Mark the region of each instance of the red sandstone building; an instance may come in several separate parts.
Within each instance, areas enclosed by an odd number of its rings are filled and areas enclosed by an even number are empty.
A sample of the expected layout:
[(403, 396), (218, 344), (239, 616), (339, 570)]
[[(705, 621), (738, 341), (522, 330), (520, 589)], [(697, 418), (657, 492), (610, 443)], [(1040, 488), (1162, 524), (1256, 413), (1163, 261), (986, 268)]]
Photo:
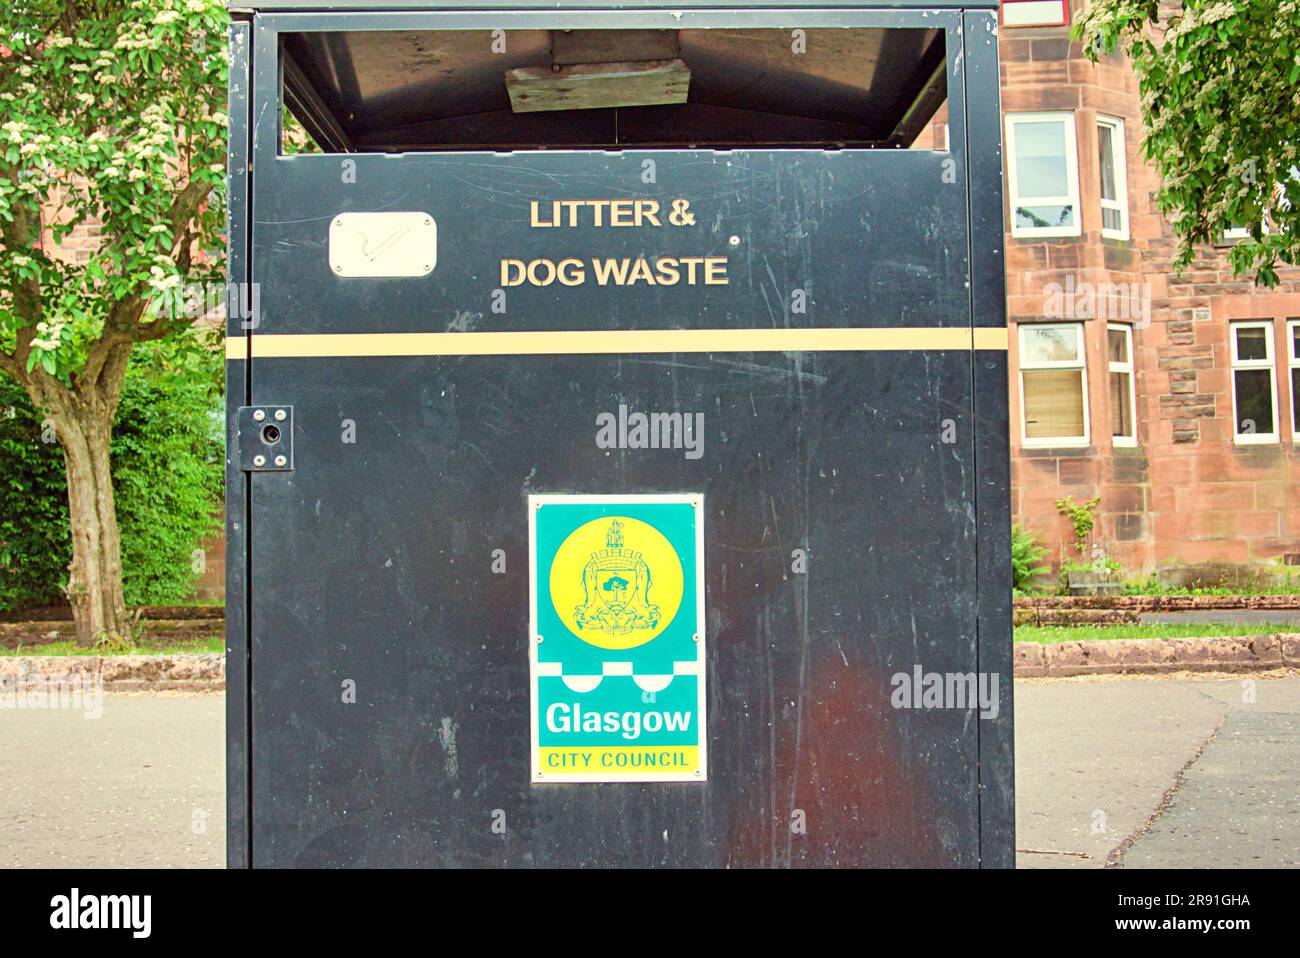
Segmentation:
[(1270, 290), (1233, 277), (1226, 255), (1233, 235), (1201, 253), (1182, 276), (1170, 267), (1176, 240), (1152, 201), (1157, 177), (1138, 152), (1142, 133), (1136, 76), (1119, 55), (1092, 65), (1064, 25), (1029, 25), (1065, 19), (1062, 0), (1005, 0), (1000, 38), (1006, 208), (1006, 259), (1011, 369), (1012, 509), (1016, 521), (1068, 559), (1075, 558), (1072, 528), (1055, 503), (1064, 496), (1079, 502), (1100, 497), (1094, 545), (1121, 563), (1128, 578), (1155, 572), (1177, 581), (1213, 574), (1224, 566), (1279, 566), (1300, 563), (1300, 269), (1279, 271), (1280, 283)]

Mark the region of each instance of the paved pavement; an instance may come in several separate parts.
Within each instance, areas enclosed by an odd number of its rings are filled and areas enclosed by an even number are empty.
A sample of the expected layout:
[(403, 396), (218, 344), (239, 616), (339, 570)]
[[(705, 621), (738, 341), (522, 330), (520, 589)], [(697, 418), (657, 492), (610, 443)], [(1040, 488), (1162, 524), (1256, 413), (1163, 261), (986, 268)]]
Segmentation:
[(1031, 679), (1016, 681), (1018, 866), (1022, 867), (1102, 867), (1109, 863), (1127, 867), (1248, 867), (1300, 865), (1300, 712), (1300, 676), (1172, 679), (1156, 676), (1144, 678)]
[[(1016, 685), (1018, 862), (1021, 867), (1152, 867), (1300, 865), (1300, 676), (1240, 678), (1100, 678), (1019, 680)], [(223, 695), (108, 694), (98, 719), (86, 719), (81, 710), (0, 710), (0, 866), (221, 866), (224, 862)]]
[(0, 867), (224, 866), (224, 696), (220, 694), (108, 694), (91, 709), (5, 709), (0, 712)]
[(1300, 778), (1300, 727), (1294, 707), (1291, 712), (1230, 712), (1215, 738), (1189, 770), (1161, 816), (1122, 856), (1122, 867), (1199, 867), (1207, 861), (1230, 867), (1300, 867), (1300, 800), (1297, 795)]

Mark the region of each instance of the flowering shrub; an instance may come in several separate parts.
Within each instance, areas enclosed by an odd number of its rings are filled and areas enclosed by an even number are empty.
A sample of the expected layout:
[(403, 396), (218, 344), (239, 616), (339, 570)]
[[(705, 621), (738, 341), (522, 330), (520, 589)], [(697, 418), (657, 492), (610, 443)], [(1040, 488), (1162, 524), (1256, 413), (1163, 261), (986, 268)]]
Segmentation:
[(110, 441), (132, 348), (142, 341), (168, 339), (202, 349), (187, 316), (151, 305), (184, 282), (219, 283), (224, 191), (226, 48), (227, 17), (221, 0), (13, 0), (0, 6), (0, 327), (0, 370), (14, 377), (52, 426), (63, 449), (68, 479), (73, 555), (67, 589), (83, 642), (128, 629), (122, 589), (120, 547), (110, 471)]
[(1249, 238), (1233, 246), (1229, 258), (1235, 274), (1254, 272), (1260, 285), (1276, 286), (1278, 264), (1300, 265), (1300, 0), (1188, 0), (1169, 6), (1154, 0), (1091, 0), (1075, 19), (1074, 34), (1092, 60), (1121, 48), (1132, 61), (1139, 84), (1143, 125), (1142, 152), (1155, 166), (1163, 180), (1155, 196), (1159, 207), (1174, 228), (1179, 242), (1175, 265), (1182, 270), (1193, 263), (1198, 243), (1215, 243), (1229, 228), (1247, 229)]

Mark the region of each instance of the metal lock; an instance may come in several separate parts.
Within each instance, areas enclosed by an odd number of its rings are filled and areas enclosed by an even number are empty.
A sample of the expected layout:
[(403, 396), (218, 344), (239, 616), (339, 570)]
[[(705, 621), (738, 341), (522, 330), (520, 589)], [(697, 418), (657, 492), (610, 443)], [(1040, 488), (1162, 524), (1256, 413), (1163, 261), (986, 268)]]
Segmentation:
[(237, 440), (240, 468), (245, 471), (256, 472), (287, 472), (293, 470), (293, 421), (292, 406), (251, 406), (240, 408), (238, 412), (238, 433)]

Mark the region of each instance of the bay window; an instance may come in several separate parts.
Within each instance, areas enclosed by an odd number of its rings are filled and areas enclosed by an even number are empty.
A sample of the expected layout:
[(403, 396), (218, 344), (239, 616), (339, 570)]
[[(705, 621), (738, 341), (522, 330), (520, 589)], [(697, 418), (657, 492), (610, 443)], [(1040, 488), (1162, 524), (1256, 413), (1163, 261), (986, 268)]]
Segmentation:
[(1007, 115), (1007, 153), (1013, 237), (1080, 236), (1079, 194), (1074, 116), (1072, 112), (1051, 113), (1012, 113)]
[(1022, 324), (1018, 328), (1023, 446), (1030, 447), (1087, 446), (1089, 438), (1085, 352), (1082, 323), (1063, 324)]

